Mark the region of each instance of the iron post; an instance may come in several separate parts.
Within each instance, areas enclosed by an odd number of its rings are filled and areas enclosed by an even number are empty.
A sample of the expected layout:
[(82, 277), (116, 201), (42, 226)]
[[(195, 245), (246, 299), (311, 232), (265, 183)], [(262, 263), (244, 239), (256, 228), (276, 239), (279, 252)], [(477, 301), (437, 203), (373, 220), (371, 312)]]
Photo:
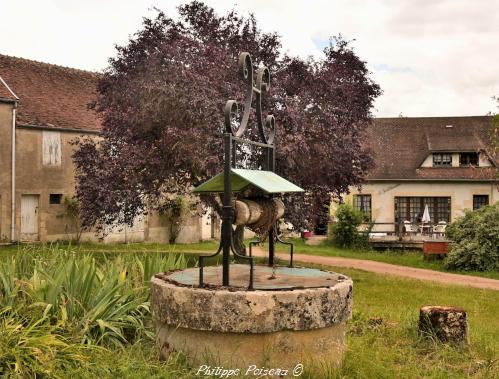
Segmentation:
[(229, 269), (232, 233), (232, 225), (234, 214), (234, 210), (232, 204), (231, 170), (232, 135), (228, 133), (224, 133), (224, 185), (222, 217), (222, 237), (223, 259), (223, 281), (222, 279), (223, 286), (229, 286)]

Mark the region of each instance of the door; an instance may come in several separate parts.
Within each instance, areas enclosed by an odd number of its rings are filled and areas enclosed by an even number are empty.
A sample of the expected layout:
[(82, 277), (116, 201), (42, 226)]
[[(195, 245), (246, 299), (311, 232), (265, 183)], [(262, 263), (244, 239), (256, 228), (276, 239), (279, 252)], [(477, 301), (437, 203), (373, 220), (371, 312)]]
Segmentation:
[(38, 217), (39, 195), (21, 195), (21, 241), (35, 241), (39, 239), (38, 226)]

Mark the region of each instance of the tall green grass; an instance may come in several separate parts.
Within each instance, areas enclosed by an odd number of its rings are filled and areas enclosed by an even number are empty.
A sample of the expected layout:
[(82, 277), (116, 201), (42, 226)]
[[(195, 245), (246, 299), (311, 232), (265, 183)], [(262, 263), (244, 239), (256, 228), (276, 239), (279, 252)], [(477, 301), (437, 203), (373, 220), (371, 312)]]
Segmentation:
[(86, 353), (97, 347), (119, 349), (143, 338), (152, 339), (152, 331), (149, 325), (149, 280), (155, 273), (186, 267), (187, 263), (182, 255), (161, 254), (149, 255), (132, 254), (112, 257), (83, 254), (55, 245), (50, 248), (35, 250), (27, 248), (0, 259), (0, 376), (20, 375), (28, 377), (47, 374), (55, 367), (60, 370), (69, 362), (84, 361)]

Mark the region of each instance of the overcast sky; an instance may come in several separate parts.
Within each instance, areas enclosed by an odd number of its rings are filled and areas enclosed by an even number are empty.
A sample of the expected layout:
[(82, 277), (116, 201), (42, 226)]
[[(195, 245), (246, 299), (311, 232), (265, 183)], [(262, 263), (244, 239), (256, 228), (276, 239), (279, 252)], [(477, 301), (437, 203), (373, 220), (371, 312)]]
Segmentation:
[[(242, 14), (254, 13), (262, 29), (277, 32), (281, 35), (284, 49), (290, 54), (303, 56), (314, 55), (319, 57), (330, 36), (341, 33), (347, 40), (356, 39), (353, 45), (360, 58), (368, 62), (373, 77), (381, 86), (384, 92), (376, 103), (375, 116), (397, 117), (401, 112), (404, 116), (442, 116), (481, 115), (498, 110), (491, 97), (499, 94), (499, 0), (301, 0), (238, 0), (205, 0), (221, 14), (234, 7)], [(172, 0), (21, 0), (13, 1), (1, 0), (0, 27), (0, 53), (89, 70), (101, 70), (106, 67), (108, 57), (114, 56), (114, 44), (124, 44), (130, 35), (140, 28), (143, 16), (154, 16), (153, 6), (162, 9), (169, 14), (176, 15), (176, 6), (184, 1)]]

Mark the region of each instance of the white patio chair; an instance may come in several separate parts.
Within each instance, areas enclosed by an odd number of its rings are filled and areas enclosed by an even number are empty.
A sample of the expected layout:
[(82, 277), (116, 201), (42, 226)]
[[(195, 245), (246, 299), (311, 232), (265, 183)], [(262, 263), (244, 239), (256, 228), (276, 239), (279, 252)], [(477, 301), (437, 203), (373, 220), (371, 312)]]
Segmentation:
[(447, 226), (447, 222), (445, 221), (440, 221), (437, 225), (433, 226), (433, 233), (435, 237), (444, 237), (445, 235), (445, 231)]
[(412, 224), (410, 221), (406, 220), (405, 222), (404, 220), (404, 227), (405, 233), (409, 235), (409, 236), (416, 235), (418, 232), (419, 234), (419, 229), (417, 225)]

